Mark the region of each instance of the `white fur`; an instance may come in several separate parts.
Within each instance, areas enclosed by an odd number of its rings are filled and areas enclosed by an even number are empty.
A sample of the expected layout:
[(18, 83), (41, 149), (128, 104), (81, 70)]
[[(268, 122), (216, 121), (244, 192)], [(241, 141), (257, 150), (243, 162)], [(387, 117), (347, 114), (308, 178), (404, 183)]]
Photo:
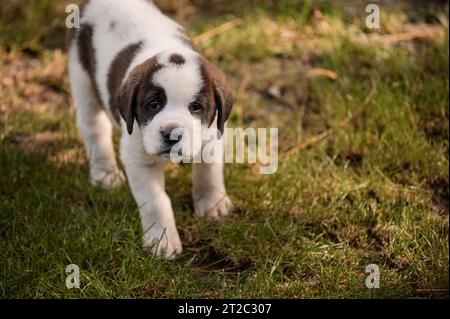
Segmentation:
[[(155, 155), (160, 148), (159, 129), (173, 123), (184, 128), (194, 140), (200, 138), (194, 134), (202, 124), (191, 115), (187, 107), (193, 101), (201, 86), (201, 77), (196, 58), (197, 54), (185, 45), (181, 39), (174, 36), (181, 27), (163, 14), (152, 4), (144, 0), (91, 0), (85, 8), (81, 23), (87, 23), (93, 26), (96, 67), (95, 79), (98, 87), (101, 101), (105, 108), (101, 108), (96, 101), (93, 87), (88, 75), (81, 65), (75, 43), (69, 50), (69, 64), (72, 92), (77, 113), (77, 124), (90, 160), (91, 183), (107, 188), (119, 185), (125, 179), (116, 163), (112, 140), (112, 122), (122, 127), (122, 136), (120, 146), (120, 156), (125, 168), (131, 189), (139, 208), (143, 231), (143, 245), (162, 257), (171, 258), (181, 252), (182, 248), (170, 200), (165, 190), (163, 162), (168, 159)], [(143, 40), (142, 48), (132, 61), (124, 80), (136, 66), (157, 54), (159, 63), (167, 66), (156, 73), (154, 81), (166, 90), (168, 102), (166, 107), (141, 129), (135, 120), (133, 134), (128, 134), (125, 121), (121, 118), (121, 123), (116, 123), (110, 110), (107, 78), (111, 64), (118, 53), (124, 48)], [(193, 164), (193, 194), (195, 213), (199, 216), (208, 216), (215, 219), (227, 215), (230, 205), (226, 192), (223, 179), (223, 163)], [(186, 60), (182, 67), (168, 64), (171, 53), (181, 53)], [(199, 150), (194, 148), (188, 156), (193, 157)], [(110, 29), (112, 22), (115, 28)]]
[[(177, 126), (184, 129), (184, 135), (188, 134), (187, 138), (183, 140), (182, 146), (186, 153), (185, 157), (194, 157), (201, 149), (192, 149), (190, 142), (195, 139), (200, 141), (202, 132), (200, 120), (192, 115), (187, 106), (194, 101), (202, 86), (202, 81), (198, 64), (196, 61), (198, 54), (190, 50), (187, 49), (174, 51), (170, 50), (157, 54), (158, 63), (165, 66), (154, 75), (153, 80), (154, 84), (164, 89), (167, 97), (167, 104), (162, 111), (158, 113), (148, 125), (143, 127), (144, 146), (149, 154), (153, 155), (161, 151), (162, 146), (159, 137), (161, 127)], [(169, 59), (172, 53), (181, 53), (185, 59), (185, 63), (181, 66), (169, 63)], [(194, 137), (194, 132), (198, 133)]]

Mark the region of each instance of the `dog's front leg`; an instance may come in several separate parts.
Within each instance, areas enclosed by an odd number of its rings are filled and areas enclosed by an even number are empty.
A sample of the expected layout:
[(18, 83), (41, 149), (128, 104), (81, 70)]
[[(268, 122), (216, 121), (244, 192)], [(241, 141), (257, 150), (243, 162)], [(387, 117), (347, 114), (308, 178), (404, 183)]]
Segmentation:
[(122, 147), (122, 159), (133, 195), (139, 207), (140, 214), (143, 231), (143, 243), (144, 249), (149, 249), (154, 253), (159, 256), (171, 259), (177, 254), (181, 253), (182, 247), (178, 232), (176, 228), (175, 220), (170, 199), (165, 191), (164, 169), (162, 164), (149, 163), (145, 155), (139, 154), (139, 150), (124, 150)]
[(194, 211), (197, 216), (205, 216), (212, 219), (219, 219), (228, 215), (229, 211), (231, 208), (231, 202), (227, 195), (224, 182), (223, 171), (223, 163), (214, 163), (210, 164), (202, 163), (193, 164), (192, 176)]
[(135, 199), (139, 207), (141, 220), (143, 231), (143, 247), (151, 250), (158, 255), (168, 258), (172, 258), (183, 250), (176, 226), (170, 199), (165, 191), (164, 174), (164, 167), (160, 164), (155, 164), (151, 166), (127, 163), (125, 166), (132, 192)]

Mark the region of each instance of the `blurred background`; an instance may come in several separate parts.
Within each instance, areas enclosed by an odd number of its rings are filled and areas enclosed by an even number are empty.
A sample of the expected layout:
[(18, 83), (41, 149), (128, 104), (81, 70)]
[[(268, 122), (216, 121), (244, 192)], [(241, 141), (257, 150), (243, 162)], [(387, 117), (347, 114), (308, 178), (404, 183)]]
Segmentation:
[[(112, 192), (102, 192), (89, 185), (86, 157), (76, 129), (67, 73), (65, 42), (66, 5), (75, 1), (47, 0), (2, 0), (0, 7), (0, 261), (0, 296), (33, 298), (50, 297), (238, 297), (299, 298), (448, 297), (448, 232), (449, 198), (448, 143), (449, 134), (448, 81), (448, 1), (324, 1), (270, 0), (227, 1), (221, 0), (155, 0), (163, 11), (183, 25), (203, 54), (226, 72), (237, 99), (228, 126), (279, 128), (280, 163), (277, 174), (261, 177), (257, 165), (227, 165), (226, 170), (227, 187), (236, 207), (230, 219), (222, 225), (192, 218), (188, 167), (167, 165), (167, 187), (173, 201), (184, 248), (184, 255), (174, 263), (160, 261), (144, 254), (140, 248), (140, 227), (137, 209), (127, 186)], [(73, 262), (81, 266), (83, 290), (69, 292), (64, 285), (66, 265)], [(376, 263), (381, 269), (381, 288), (369, 290), (365, 286), (365, 266)], [(365, 24), (368, 4), (376, 4), (380, 9), (380, 28), (372, 29)]]

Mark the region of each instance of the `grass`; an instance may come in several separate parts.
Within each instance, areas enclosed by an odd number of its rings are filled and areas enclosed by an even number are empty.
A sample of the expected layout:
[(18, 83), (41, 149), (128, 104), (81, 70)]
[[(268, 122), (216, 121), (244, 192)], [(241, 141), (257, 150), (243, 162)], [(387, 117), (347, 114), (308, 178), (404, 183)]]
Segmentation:
[[(229, 193), (236, 206), (230, 218), (222, 224), (193, 218), (188, 166), (168, 166), (167, 190), (172, 200), (184, 249), (183, 255), (175, 261), (161, 261), (141, 251), (141, 232), (138, 211), (127, 186), (108, 192), (90, 186), (85, 154), (75, 126), (73, 108), (70, 99), (63, 42), (65, 1), (12, 1), (0, 9), (0, 271), (0, 298), (371, 298), (448, 297), (449, 162), (448, 157), (449, 124), (448, 89), (448, 3), (440, 2), (418, 6), (407, 2), (381, 3), (382, 29), (377, 31), (366, 30), (363, 24), (365, 4), (359, 0), (349, 4), (289, 0), (248, 2), (244, 5), (222, 1), (159, 1), (164, 9), (185, 25), (192, 36), (236, 18), (242, 19), (241, 25), (199, 44), (202, 52), (226, 72), (235, 91), (239, 93), (229, 126), (260, 127), (279, 127), (280, 159), (278, 173), (261, 177), (253, 165), (227, 165), (225, 173)], [(68, 290), (65, 286), (65, 267), (73, 262), (81, 268), (81, 290)], [(365, 266), (372, 263), (381, 269), (381, 289), (365, 289)], [(388, 42), (387, 36), (413, 32), (431, 27), (432, 33), (411, 40)], [(287, 151), (331, 128), (328, 137), (289, 155)], [(336, 80), (323, 76), (307, 76), (312, 67), (336, 72)], [(438, 289), (442, 292), (424, 292), (420, 289)]]

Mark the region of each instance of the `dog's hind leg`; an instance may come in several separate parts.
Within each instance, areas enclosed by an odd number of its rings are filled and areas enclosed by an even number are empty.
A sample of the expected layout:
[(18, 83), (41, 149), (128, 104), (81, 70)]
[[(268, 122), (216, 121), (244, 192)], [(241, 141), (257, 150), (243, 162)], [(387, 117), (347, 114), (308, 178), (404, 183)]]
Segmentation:
[(119, 186), (125, 179), (124, 175), (117, 165), (112, 138), (112, 123), (105, 111), (100, 106), (90, 77), (88, 73), (83, 67), (79, 59), (77, 47), (73, 45), (69, 53), (69, 69), (71, 86), (76, 112), (76, 116), (77, 126), (86, 149), (89, 160), (90, 168), (90, 180), (93, 185), (109, 188)]

